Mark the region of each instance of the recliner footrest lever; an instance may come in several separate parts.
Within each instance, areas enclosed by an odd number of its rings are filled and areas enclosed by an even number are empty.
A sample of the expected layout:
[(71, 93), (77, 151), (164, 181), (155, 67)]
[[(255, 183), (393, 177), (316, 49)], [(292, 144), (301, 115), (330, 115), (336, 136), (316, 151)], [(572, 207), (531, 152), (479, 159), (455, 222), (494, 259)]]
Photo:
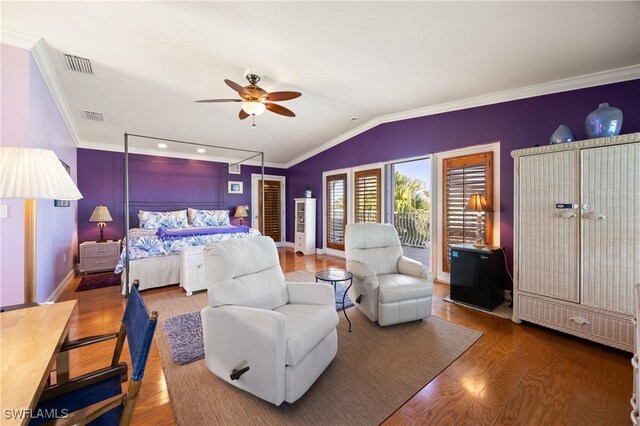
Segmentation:
[(251, 369), (249, 368), (251, 367), (247, 366), (241, 369), (233, 369), (232, 373), (230, 375), (230, 379), (233, 380), (237, 380), (245, 373)]
[(356, 298), (356, 303), (360, 304), (362, 299), (363, 299), (363, 295), (362, 294), (360, 295)]

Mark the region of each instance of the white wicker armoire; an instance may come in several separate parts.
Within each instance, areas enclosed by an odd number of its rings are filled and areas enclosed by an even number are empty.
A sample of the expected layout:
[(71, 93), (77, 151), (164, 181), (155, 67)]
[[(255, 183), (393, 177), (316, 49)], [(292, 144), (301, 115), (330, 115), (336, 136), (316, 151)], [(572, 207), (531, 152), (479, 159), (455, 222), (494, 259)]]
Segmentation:
[(634, 284), (640, 283), (640, 133), (517, 150), (511, 154), (515, 161), (514, 240), (514, 322), (524, 320), (632, 352), (634, 340), (633, 318), (634, 314)]

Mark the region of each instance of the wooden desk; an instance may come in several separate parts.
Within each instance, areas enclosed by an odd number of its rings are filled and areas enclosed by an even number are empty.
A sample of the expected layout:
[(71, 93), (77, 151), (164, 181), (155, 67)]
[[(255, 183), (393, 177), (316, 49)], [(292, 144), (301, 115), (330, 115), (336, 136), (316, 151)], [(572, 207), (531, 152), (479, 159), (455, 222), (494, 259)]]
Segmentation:
[(0, 399), (0, 424), (28, 424), (28, 409), (34, 409), (56, 358), (56, 354), (68, 333), (69, 319), (77, 301), (69, 301), (33, 307), (0, 313), (0, 362), (1, 366)]

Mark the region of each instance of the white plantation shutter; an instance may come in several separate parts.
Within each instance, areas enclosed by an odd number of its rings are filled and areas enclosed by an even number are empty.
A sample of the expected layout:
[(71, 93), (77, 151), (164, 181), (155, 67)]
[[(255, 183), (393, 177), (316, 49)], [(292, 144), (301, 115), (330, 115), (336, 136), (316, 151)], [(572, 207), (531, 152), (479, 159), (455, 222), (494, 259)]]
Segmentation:
[(339, 250), (344, 250), (344, 231), (346, 222), (347, 204), (347, 176), (345, 173), (326, 177), (326, 212), (327, 224), (326, 235), (327, 247)]
[[(445, 195), (444, 208), (443, 269), (446, 273), (450, 271), (450, 245), (474, 242), (476, 234), (477, 214), (473, 212), (464, 212), (465, 208), (471, 195), (476, 192), (484, 194), (489, 204), (493, 206), (492, 161), (492, 152), (477, 154), (452, 158), (443, 160), (443, 180), (444, 186), (443, 191)], [(488, 244), (491, 244), (492, 232), (492, 217), (482, 212), (485, 238)]]
[(354, 177), (354, 192), (355, 206), (354, 222), (359, 223), (376, 222), (381, 223), (381, 169), (374, 169), (355, 172)]

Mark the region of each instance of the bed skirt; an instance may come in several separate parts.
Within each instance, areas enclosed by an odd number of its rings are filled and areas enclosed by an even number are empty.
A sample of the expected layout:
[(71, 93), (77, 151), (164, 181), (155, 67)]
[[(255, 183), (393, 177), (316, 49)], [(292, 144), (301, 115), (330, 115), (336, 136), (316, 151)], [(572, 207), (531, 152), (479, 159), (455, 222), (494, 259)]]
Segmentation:
[[(134, 279), (138, 279), (140, 283), (140, 290), (155, 288), (180, 283), (180, 255), (171, 255), (169, 256), (163, 256), (153, 257), (131, 260), (129, 263), (130, 270), (129, 275), (130, 286)], [(122, 294), (126, 295), (126, 269), (121, 276), (121, 284)]]

